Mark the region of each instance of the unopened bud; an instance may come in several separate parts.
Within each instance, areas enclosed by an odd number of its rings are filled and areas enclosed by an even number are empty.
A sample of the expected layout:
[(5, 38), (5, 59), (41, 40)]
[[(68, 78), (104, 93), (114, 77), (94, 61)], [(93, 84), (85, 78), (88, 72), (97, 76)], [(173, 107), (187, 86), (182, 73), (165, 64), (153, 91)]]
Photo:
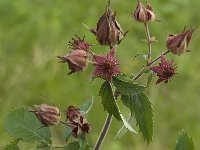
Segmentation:
[(188, 46), (192, 37), (192, 35), (194, 31), (194, 29), (189, 29), (186, 31), (184, 30), (183, 32), (176, 35), (169, 35), (167, 38), (166, 42), (166, 46), (169, 51), (174, 54), (180, 55), (187, 51), (191, 51), (188, 48)]
[(154, 21), (155, 19), (155, 14), (153, 10), (153, 9), (149, 3), (147, 3), (146, 7), (139, 1), (138, 1), (136, 9), (134, 13), (133, 14), (134, 21), (135, 19), (136, 21), (145, 23)]
[(50, 106), (46, 104), (42, 104), (38, 106), (35, 106), (35, 107), (32, 112), (33, 112), (41, 123), (41, 124), (45, 126), (49, 126), (58, 124), (61, 116), (58, 108), (53, 106)]
[(70, 70), (72, 70), (68, 73), (69, 75), (75, 72), (77, 72), (85, 70), (87, 67), (87, 54), (84, 50), (78, 49), (76, 50), (71, 51), (68, 55), (62, 56), (58, 56), (58, 57), (60, 60), (60, 62), (67, 62)]

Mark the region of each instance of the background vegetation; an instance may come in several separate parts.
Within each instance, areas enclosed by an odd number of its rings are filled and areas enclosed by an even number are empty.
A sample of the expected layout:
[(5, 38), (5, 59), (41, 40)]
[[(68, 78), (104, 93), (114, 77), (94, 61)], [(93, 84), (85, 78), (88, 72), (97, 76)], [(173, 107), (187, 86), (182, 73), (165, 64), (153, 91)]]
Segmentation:
[[(68, 53), (69, 50), (67, 44), (71, 37), (76, 34), (80, 36), (86, 35), (86, 40), (93, 44), (97, 43), (94, 36), (87, 31), (81, 24), (83, 22), (91, 27), (95, 27), (98, 19), (105, 9), (106, 0), (15, 0), (0, 0), (0, 104), (0, 133), (1, 137), (0, 142), (0, 148), (4, 147), (11, 139), (5, 132), (3, 128), (3, 121), (5, 117), (11, 109), (24, 105), (31, 106), (35, 104), (47, 103), (56, 105), (64, 111), (69, 104), (81, 105), (85, 100), (90, 99), (94, 96), (94, 105), (89, 114), (88, 119), (92, 125), (92, 131), (88, 137), (90, 144), (94, 144), (102, 127), (106, 114), (103, 109), (98, 91), (102, 81), (96, 78), (91, 84), (89, 76), (92, 68), (90, 66), (85, 72), (76, 74), (70, 76), (66, 76), (67, 68), (65, 64), (59, 64), (56, 56)], [(191, 42), (192, 53), (185, 54), (180, 57), (171, 55), (166, 56), (173, 59), (179, 67), (178, 70), (179, 74), (168, 84), (154, 85), (155, 81), (153, 81), (149, 90), (149, 95), (154, 107), (155, 115), (155, 133), (153, 143), (147, 146), (143, 139), (141, 134), (138, 135), (129, 133), (121, 139), (112, 139), (122, 124), (118, 122), (114, 119), (108, 134), (102, 147), (103, 150), (111, 149), (116, 150), (126, 149), (127, 150), (167, 150), (174, 149), (179, 130), (183, 128), (187, 129), (190, 134), (193, 138), (196, 149), (200, 149), (200, 92), (200, 73), (199, 69), (200, 61), (199, 57), (200, 53), (199, 49), (200, 45), (199, 40), (200, 38), (199, 29), (197, 29)], [(199, 8), (200, 4), (200, 0), (151, 0), (157, 16), (163, 22), (150, 24), (150, 31), (159, 41), (153, 45), (153, 54), (155, 58), (161, 51), (165, 51), (165, 42), (166, 34), (181, 32), (185, 25), (189, 26), (197, 27), (200, 22)], [(146, 44), (142, 40), (145, 36), (143, 24), (133, 22), (130, 14), (135, 7), (137, 1), (119, 0), (112, 0), (112, 8), (117, 11), (117, 18), (123, 29), (126, 30), (133, 26), (133, 30), (129, 33), (127, 37), (119, 47), (117, 54), (120, 58), (121, 66), (124, 72), (136, 74), (142, 64), (141, 60), (134, 59), (135, 55), (147, 52)], [(57, 143), (62, 143), (61, 139), (62, 131), (56, 128), (55, 136)], [(96, 46), (93, 50), (97, 53), (106, 52), (108, 48)]]

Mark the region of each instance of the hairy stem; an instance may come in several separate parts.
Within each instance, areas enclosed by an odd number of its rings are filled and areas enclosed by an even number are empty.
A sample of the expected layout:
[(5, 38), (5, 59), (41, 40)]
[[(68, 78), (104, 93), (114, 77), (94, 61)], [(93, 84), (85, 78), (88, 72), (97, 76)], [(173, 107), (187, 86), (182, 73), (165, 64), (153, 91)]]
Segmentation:
[(95, 145), (94, 150), (99, 150), (100, 147), (103, 141), (110, 126), (112, 119), (112, 115), (108, 114), (105, 122), (101, 132)]
[(167, 50), (167, 51), (160, 55), (150, 62), (149, 62), (147, 66), (150, 66), (160, 59), (163, 54), (163, 56), (169, 53), (171, 51)]
[(151, 35), (150, 37), (149, 27), (147, 23), (144, 23), (145, 26), (146, 38), (148, 45), (148, 52), (147, 59), (147, 63), (148, 65), (151, 60), (152, 46)]
[(153, 60), (148, 63), (146, 67), (145, 65), (140, 71), (133, 79), (134, 81), (138, 79), (143, 75), (145, 70), (146, 70), (147, 67), (149, 67), (160, 59), (163, 54), (163, 56), (169, 53), (170, 51), (167, 50), (167, 51), (157, 57)]
[[(102, 143), (106, 135), (112, 121), (112, 115), (108, 114), (103, 127), (101, 132), (100, 133), (100, 134), (95, 145), (94, 150), (99, 150)], [(114, 95), (115, 99), (117, 100), (117, 99), (120, 94), (121, 93), (117, 90), (115, 90)]]

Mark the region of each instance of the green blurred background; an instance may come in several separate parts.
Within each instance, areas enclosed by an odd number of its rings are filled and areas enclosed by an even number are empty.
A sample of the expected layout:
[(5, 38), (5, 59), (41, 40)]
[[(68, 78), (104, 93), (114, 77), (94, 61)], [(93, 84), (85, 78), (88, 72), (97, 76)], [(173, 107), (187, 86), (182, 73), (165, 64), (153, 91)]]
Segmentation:
[[(35, 104), (47, 103), (56, 105), (64, 111), (68, 105), (80, 105), (86, 100), (90, 99), (94, 96), (94, 105), (89, 114), (88, 119), (92, 126), (92, 131), (88, 137), (90, 145), (94, 145), (103, 124), (106, 114), (103, 109), (98, 93), (102, 80), (96, 79), (91, 83), (89, 76), (92, 69), (91, 66), (84, 72), (67, 76), (68, 69), (66, 65), (58, 63), (56, 56), (68, 53), (69, 49), (67, 45), (68, 41), (76, 34), (80, 36), (86, 35), (86, 39), (89, 43), (96, 44), (95, 37), (90, 33), (81, 24), (82, 22), (91, 27), (95, 27), (98, 19), (105, 9), (106, 0), (0, 0), (0, 100), (1, 104), (0, 108), (0, 146), (1, 148), (12, 139), (6, 134), (3, 128), (3, 121), (5, 117), (12, 109), (23, 105), (27, 105), (31, 106)], [(200, 149), (200, 70), (200, 61), (199, 56), (200, 38), (199, 29), (197, 29), (194, 35), (190, 45), (192, 52), (185, 54), (180, 57), (171, 55), (166, 56), (170, 59), (173, 58), (175, 62), (179, 66), (178, 73), (171, 83), (166, 84), (155, 85), (155, 77), (148, 92), (154, 107), (155, 115), (155, 131), (153, 143), (148, 146), (144, 141), (141, 134), (138, 135), (129, 133), (121, 139), (113, 139), (113, 138), (122, 124), (114, 119), (108, 134), (102, 147), (103, 150), (169, 150), (174, 149), (178, 133), (180, 129), (185, 128), (193, 138), (197, 150)], [(189, 26), (197, 27), (200, 22), (199, 8), (200, 4), (200, 0), (151, 0), (158, 19), (162, 20), (161, 24), (157, 22), (150, 24), (150, 33), (157, 38), (158, 42), (153, 45), (153, 57), (156, 57), (160, 52), (165, 51), (165, 44), (166, 34), (181, 32), (185, 25)], [(126, 30), (133, 26), (133, 30), (129, 33), (127, 37), (119, 47), (117, 54), (120, 59), (122, 70), (128, 74), (135, 73), (135, 75), (143, 64), (133, 58), (139, 53), (146, 53), (147, 49), (145, 42), (141, 41), (145, 38), (144, 28), (143, 25), (132, 21), (131, 14), (136, 4), (136, 0), (111, 0), (112, 8), (117, 11), (117, 18), (123, 29)], [(62, 130), (55, 128), (54, 136), (56, 144), (62, 144)], [(104, 53), (109, 49), (106, 47), (95, 46), (93, 48), (96, 53)], [(120, 107), (125, 114), (129, 112), (119, 103)], [(138, 82), (146, 82), (145, 76)]]

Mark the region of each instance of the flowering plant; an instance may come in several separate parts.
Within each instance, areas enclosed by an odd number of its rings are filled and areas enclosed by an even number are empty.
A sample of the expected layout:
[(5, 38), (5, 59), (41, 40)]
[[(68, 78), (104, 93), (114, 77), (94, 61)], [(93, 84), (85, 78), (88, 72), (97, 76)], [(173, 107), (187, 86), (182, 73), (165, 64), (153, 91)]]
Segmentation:
[[(123, 31), (116, 18), (116, 11), (113, 12), (110, 5), (110, 0), (108, 0), (105, 11), (98, 21), (95, 29), (87, 27), (89, 31), (95, 36), (97, 41), (100, 46), (108, 46), (108, 50), (107, 54), (95, 54), (92, 49), (94, 45), (86, 41), (85, 37), (81, 38), (77, 36), (69, 42), (69, 46), (70, 50), (68, 54), (61, 56), (57, 56), (60, 62), (68, 65), (69, 71), (68, 75), (72, 75), (75, 73), (85, 71), (90, 64), (94, 68), (90, 75), (91, 79), (100, 78), (103, 82), (99, 91), (99, 96), (101, 97), (104, 110), (106, 110), (108, 114), (104, 125), (94, 147), (94, 150), (100, 149), (102, 143), (112, 121), (113, 116), (117, 120), (122, 122), (123, 125), (116, 135), (116, 138), (120, 138), (128, 131), (135, 133), (141, 132), (144, 139), (148, 144), (153, 141), (154, 123), (154, 117), (153, 106), (146, 93), (146, 89), (148, 88), (154, 74), (157, 74), (158, 78), (156, 84), (168, 83), (177, 73), (177, 65), (172, 61), (168, 61), (165, 56), (170, 53), (172, 54), (179, 55), (189, 52), (188, 48), (194, 29), (191, 28), (175, 35), (170, 35), (167, 37), (166, 44), (167, 51), (163, 52), (153, 60), (152, 57), (152, 45), (155, 41), (155, 38), (150, 35), (149, 27), (149, 23), (153, 22), (158, 20), (151, 4), (147, 1), (145, 7), (140, 0), (137, 0), (137, 4), (132, 16), (133, 20), (144, 25), (148, 50), (145, 58), (146, 63), (136, 75), (126, 75), (120, 67), (120, 60), (116, 55), (121, 42), (127, 38), (126, 36), (130, 30), (123, 32)], [(25, 142), (36, 142), (36, 149), (52, 149), (63, 148), (66, 150), (87, 150), (92, 148), (87, 141), (87, 137), (92, 129), (92, 124), (87, 121), (87, 114), (92, 106), (93, 100), (85, 102), (82, 106), (78, 107), (72, 105), (67, 107), (64, 114), (65, 120), (63, 121), (61, 117), (62, 112), (54, 105), (41, 104), (32, 108), (22, 108), (15, 110), (9, 114), (5, 121), (5, 130), (16, 140), (12, 143), (4, 148), (6, 149), (19, 149), (18, 144), (20, 141)], [(61, 124), (65, 127), (65, 135), (64, 139), (66, 143), (61, 146), (53, 145), (50, 127), (55, 126)], [(187, 150), (194, 149), (194, 146), (186, 131), (182, 130), (180, 133), (176, 148), (178, 150), (182, 150), (181, 147), (191, 147)], [(123, 105), (129, 109), (130, 115), (127, 120), (121, 112), (117, 102), (121, 100)], [(144, 73), (150, 74), (146, 85), (142, 85), (137, 82)], [(138, 132), (131, 122), (134, 118), (135, 119), (139, 128)], [(158, 66), (154, 64), (158, 62)], [(72, 138), (72, 142), (68, 139)]]

